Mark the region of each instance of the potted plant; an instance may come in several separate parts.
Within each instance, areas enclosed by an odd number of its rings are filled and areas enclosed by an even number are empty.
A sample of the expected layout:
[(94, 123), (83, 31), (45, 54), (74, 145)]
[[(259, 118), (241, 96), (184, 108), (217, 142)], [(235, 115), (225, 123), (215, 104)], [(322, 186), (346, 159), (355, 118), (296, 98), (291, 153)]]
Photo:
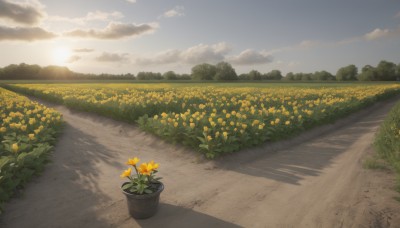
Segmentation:
[[(162, 179), (160, 177), (156, 178), (155, 175), (158, 171), (159, 164), (158, 164), (153, 161), (147, 163), (143, 163), (138, 166), (137, 165), (140, 160), (136, 157), (127, 160), (129, 161), (125, 164), (132, 166), (121, 174), (121, 178), (127, 178), (130, 180), (123, 183), (121, 187), (122, 191), (125, 195), (127, 199), (128, 208), (131, 216), (137, 219), (145, 219), (150, 217), (154, 215), (157, 211), (159, 200), (160, 193), (164, 190), (164, 185), (158, 180)], [(131, 171), (133, 167), (134, 172)]]

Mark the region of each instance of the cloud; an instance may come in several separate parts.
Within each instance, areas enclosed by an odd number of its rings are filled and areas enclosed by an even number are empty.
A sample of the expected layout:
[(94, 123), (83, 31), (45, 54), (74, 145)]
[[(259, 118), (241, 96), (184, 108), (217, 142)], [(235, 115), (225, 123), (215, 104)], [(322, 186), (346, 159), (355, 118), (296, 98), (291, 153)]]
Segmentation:
[(201, 44), (191, 47), (184, 51), (180, 54), (180, 58), (185, 62), (190, 64), (203, 63), (203, 62), (214, 63), (221, 61), (223, 61), (225, 57), (224, 56), (226, 53), (230, 51), (230, 49), (226, 43), (218, 43), (220, 44), (210, 45), (212, 46), (208, 45)]
[(136, 0), (124, 0), (127, 2), (132, 3), (136, 3)]
[(100, 62), (114, 62), (125, 63), (129, 61), (128, 54), (126, 53), (121, 54), (115, 53), (113, 53), (103, 52), (100, 56), (96, 57), (96, 60)]
[(228, 61), (232, 63), (232, 64), (243, 65), (253, 65), (264, 64), (272, 62), (272, 56), (268, 54), (266, 54), (252, 50), (253, 49), (249, 49), (242, 51), (239, 55), (228, 58)]
[(395, 18), (400, 18), (400, 10), (395, 16)]
[(114, 23), (110, 23), (106, 28), (99, 30), (94, 29), (86, 30), (78, 29), (74, 30), (64, 33), (65, 36), (76, 37), (86, 38), (103, 39), (119, 39), (127, 37), (132, 37), (142, 35), (147, 33), (152, 32), (157, 28), (157, 24), (142, 24), (138, 25), (134, 24)]
[(157, 53), (154, 57), (150, 58), (136, 58), (136, 63), (140, 65), (166, 64), (177, 63), (195, 64), (204, 63), (216, 63), (225, 60), (225, 55), (231, 51), (229, 45), (224, 42), (223, 42), (212, 45), (199, 44), (195, 46), (187, 48), (186, 50), (182, 50), (172, 49), (165, 51)]
[(84, 53), (93, 52), (94, 50), (95, 49), (81, 48), (77, 48), (79, 49), (74, 49), (73, 52), (80, 53)]
[(180, 60), (180, 56), (181, 52), (182, 51), (174, 49), (170, 49), (165, 51), (157, 53), (153, 58), (136, 58), (136, 64), (141, 65), (147, 65), (164, 64), (168, 64), (177, 62)]
[(77, 61), (81, 59), (81, 57), (77, 55), (72, 55), (72, 57), (71, 55), (67, 61), (67, 63), (72, 63)]
[(39, 2), (35, 0), (32, 0), (24, 2), (12, 2), (5, 0), (0, 0), (0, 18), (4, 18), (11, 21), (19, 24), (28, 25), (35, 25), (39, 23), (46, 15), (43, 10), (44, 6)]
[(86, 24), (87, 22), (94, 21), (110, 21), (123, 18), (124, 16), (121, 12), (117, 11), (109, 12), (97, 11), (93, 11), (95, 12), (89, 12), (83, 17), (71, 18), (59, 16), (49, 16), (48, 19), (50, 21), (58, 21), (72, 23), (82, 25)]
[(175, 6), (174, 8), (165, 12), (164, 13), (161, 17), (169, 18), (176, 17), (184, 16), (185, 15), (183, 11), (184, 11), (184, 7), (182, 6)]
[(297, 45), (296, 46), (296, 47), (301, 48), (306, 48), (306, 49), (317, 46), (323, 43), (321, 41), (313, 40), (304, 40)]
[(30, 28), (17, 27), (13, 28), (0, 26), (0, 41), (3, 40), (17, 40), (28, 41), (43, 40), (55, 38), (57, 35), (53, 33), (47, 31), (41, 28), (37, 27), (28, 27)]
[(400, 28), (396, 29), (380, 29), (378, 28), (364, 35), (364, 38), (367, 40), (375, 40), (388, 37), (399, 36), (400, 34)]

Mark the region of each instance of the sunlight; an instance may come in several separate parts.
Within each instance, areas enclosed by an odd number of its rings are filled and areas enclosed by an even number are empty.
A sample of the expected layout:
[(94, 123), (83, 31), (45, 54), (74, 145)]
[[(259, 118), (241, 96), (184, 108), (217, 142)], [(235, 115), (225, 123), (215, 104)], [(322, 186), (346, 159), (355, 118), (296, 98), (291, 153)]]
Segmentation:
[(53, 62), (58, 65), (65, 65), (71, 56), (71, 52), (68, 48), (64, 47), (59, 47), (55, 49), (54, 48), (53, 55)]

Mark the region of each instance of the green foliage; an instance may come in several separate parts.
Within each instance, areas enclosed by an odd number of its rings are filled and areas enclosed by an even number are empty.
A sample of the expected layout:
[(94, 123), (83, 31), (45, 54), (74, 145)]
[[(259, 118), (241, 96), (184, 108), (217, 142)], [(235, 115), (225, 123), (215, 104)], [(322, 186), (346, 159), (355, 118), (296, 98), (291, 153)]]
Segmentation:
[(217, 71), (216, 67), (213, 65), (207, 63), (203, 63), (195, 66), (191, 69), (192, 78), (196, 80), (213, 80)]
[[(374, 145), (379, 156), (387, 161), (394, 169), (397, 173), (399, 180), (400, 178), (400, 102), (398, 102), (392, 109), (385, 119), (381, 126), (376, 136), (375, 140)], [(400, 186), (400, 181), (398, 181), (398, 185)]]
[(155, 163), (152, 161), (148, 163), (142, 163), (138, 168), (136, 164), (140, 160), (136, 157), (129, 160), (127, 164), (131, 165), (134, 169), (135, 173), (132, 173), (132, 168), (127, 169), (122, 173), (121, 177), (126, 177), (129, 181), (122, 186), (122, 189), (127, 192), (140, 195), (146, 194), (150, 194), (158, 190), (157, 185), (162, 177), (155, 177), (158, 172), (158, 168), (159, 164)]
[(350, 66), (343, 67), (338, 70), (336, 74), (336, 80), (341, 81), (352, 81), (357, 80), (357, 73), (358, 71), (356, 66), (354, 65), (348, 65)]
[(30, 101), (26, 98), (0, 88), (0, 102), (1, 106), (0, 111), (0, 139), (1, 143), (0, 148), (0, 213), (1, 211), (1, 205), (12, 196), (17, 189), (23, 188), (32, 176), (38, 174), (43, 168), (48, 159), (48, 153), (52, 150), (52, 146), (55, 142), (55, 138), (61, 127), (61, 118), (60, 114), (37, 103)]
[(233, 69), (232, 65), (226, 62), (220, 62), (216, 65), (216, 69), (215, 80), (222, 81), (230, 81), (237, 80), (238, 78), (234, 68)]
[(368, 158), (364, 160), (363, 165), (364, 168), (369, 169), (379, 169), (383, 170), (388, 169), (387, 164), (385, 161), (377, 157), (368, 157)]
[(400, 92), (400, 86), (391, 84), (379, 85), (336, 84), (329, 86), (325, 84), (304, 84), (297, 86), (290, 84), (280, 84), (263, 88), (258, 84), (215, 84), (170, 84), (166, 85), (144, 84), (137, 85), (125, 84), (96, 85), (92, 84), (57, 85), (15, 85), (8, 87), (16, 90), (46, 97), (61, 99), (62, 103), (72, 108), (93, 112), (130, 122), (137, 122), (140, 128), (173, 143), (180, 143), (198, 150), (210, 158), (260, 144), (267, 141), (274, 141), (290, 137), (312, 127), (331, 122), (350, 113), (373, 103), (379, 99), (391, 96)]

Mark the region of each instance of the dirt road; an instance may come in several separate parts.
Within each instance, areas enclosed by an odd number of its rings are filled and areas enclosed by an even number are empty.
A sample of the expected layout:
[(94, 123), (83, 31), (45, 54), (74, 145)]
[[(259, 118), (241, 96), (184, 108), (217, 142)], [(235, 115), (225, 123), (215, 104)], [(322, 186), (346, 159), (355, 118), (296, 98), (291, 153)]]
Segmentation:
[[(6, 213), (0, 217), (0, 227), (194, 227), (400, 227), (400, 204), (392, 198), (397, 194), (391, 190), (392, 175), (387, 172), (366, 170), (362, 168), (362, 160), (372, 151), (371, 144), (378, 126), (398, 98), (390, 101), (382, 102), (331, 125), (315, 129), (291, 140), (283, 142), (251, 149), (214, 161), (207, 161), (197, 153), (186, 148), (166, 143), (151, 135), (140, 131), (137, 127), (90, 114), (72, 111), (62, 106), (51, 105), (63, 113), (67, 124), (52, 156), (52, 161), (41, 176), (33, 180), (26, 188), (22, 197), (12, 199), (6, 206)], [(118, 175), (126, 168), (124, 164), (128, 157), (138, 156), (144, 161), (153, 159), (161, 164), (159, 173), (166, 187), (162, 194), (159, 212), (152, 219), (137, 221), (129, 217), (125, 200), (119, 188), (122, 182)]]

